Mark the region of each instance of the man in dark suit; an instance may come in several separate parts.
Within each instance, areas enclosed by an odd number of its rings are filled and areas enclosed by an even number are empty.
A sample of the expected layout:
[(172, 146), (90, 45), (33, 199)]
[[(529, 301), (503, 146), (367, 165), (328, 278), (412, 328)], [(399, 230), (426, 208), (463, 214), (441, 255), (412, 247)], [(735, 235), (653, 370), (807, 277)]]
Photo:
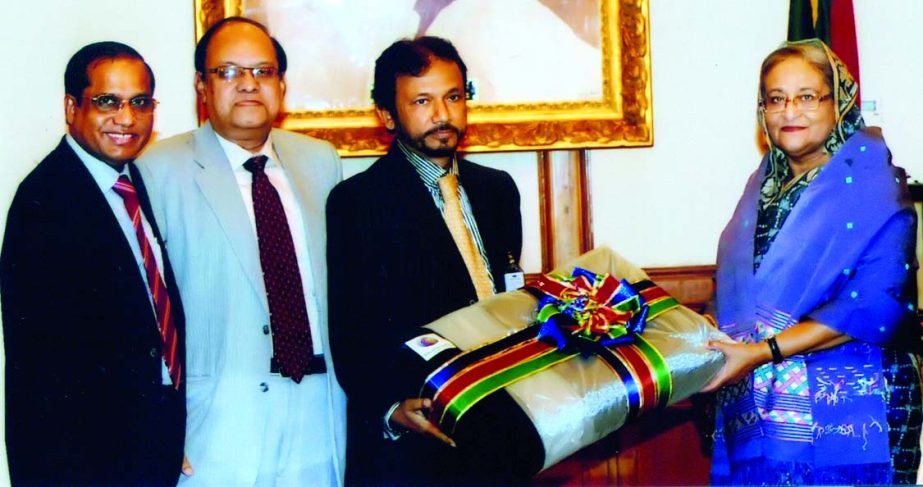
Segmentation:
[[(407, 341), (425, 333), (420, 327), (444, 315), (504, 289), (504, 272), (510, 260), (519, 261), (522, 239), (519, 192), (509, 174), (468, 162), (455, 154), (466, 128), (466, 67), (451, 43), (433, 36), (395, 42), (377, 59), (373, 95), (380, 119), (396, 137), (388, 153), (365, 171), (339, 184), (328, 198), (328, 254), (331, 343), (335, 369), (347, 397), (347, 485), (481, 483), (490, 467), (472, 466), (471, 455), (460, 454), (466, 443), (485, 461), (502, 456), (505, 441), (455, 442), (424, 417), (430, 402), (417, 398), (422, 383), (418, 374), (406, 373)], [(502, 391), (489, 399), (511, 407), (511, 399)], [(501, 435), (504, 429), (499, 420), (495, 431)]]
[(6, 441), (12, 485), (117, 485), (122, 486), (175, 485), (182, 468), (185, 417), (184, 332), (182, 308), (170, 265), (141, 180), (131, 162), (151, 137), (155, 104), (153, 72), (133, 48), (113, 41), (87, 45), (73, 56), (66, 67), (64, 107), (69, 134), (21, 183), (10, 207), (0, 261), (0, 287), (6, 358)]

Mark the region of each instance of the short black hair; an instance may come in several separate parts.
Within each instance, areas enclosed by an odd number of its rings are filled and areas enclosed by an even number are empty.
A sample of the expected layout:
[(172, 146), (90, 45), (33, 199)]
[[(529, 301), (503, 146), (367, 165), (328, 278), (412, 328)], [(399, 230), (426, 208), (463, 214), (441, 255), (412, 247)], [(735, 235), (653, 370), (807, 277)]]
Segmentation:
[(91, 64), (102, 59), (126, 58), (139, 60), (145, 65), (150, 81), (150, 87), (152, 94), (155, 87), (155, 78), (152, 69), (140, 54), (134, 48), (122, 43), (111, 41), (103, 41), (89, 44), (83, 47), (74, 54), (67, 63), (64, 77), (65, 93), (71, 96), (76, 100), (76, 104), (80, 105), (84, 91), (90, 84), (88, 71)]
[(433, 36), (424, 36), (413, 39), (405, 38), (395, 42), (383, 51), (376, 61), (372, 94), (375, 105), (393, 114), (395, 110), (396, 84), (398, 76), (418, 76), (428, 68), (434, 58), (452, 62), (456, 64), (461, 72), (463, 80), (463, 85), (467, 88), (467, 68), (453, 44), (445, 39)]
[(245, 17), (237, 16), (231, 16), (220, 20), (207, 29), (196, 45), (194, 56), (194, 63), (195, 69), (203, 78), (206, 74), (206, 67), (205, 65), (208, 45), (216, 33), (224, 26), (233, 22), (250, 24), (258, 28), (265, 33), (270, 39), (274, 49), (278, 65), (278, 73), (283, 76), (287, 69), (287, 56), (282, 46), (277, 39), (271, 36), (266, 26), (259, 22)]

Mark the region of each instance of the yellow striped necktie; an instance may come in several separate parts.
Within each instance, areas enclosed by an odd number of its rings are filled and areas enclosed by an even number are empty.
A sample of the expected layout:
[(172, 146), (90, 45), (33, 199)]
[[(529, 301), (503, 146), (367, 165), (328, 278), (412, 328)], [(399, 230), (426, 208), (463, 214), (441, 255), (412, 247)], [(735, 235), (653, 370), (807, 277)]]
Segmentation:
[(457, 175), (449, 174), (438, 179), (439, 186), (444, 202), (443, 215), (448, 228), (462, 256), (476, 291), (479, 300), (493, 295), (493, 285), (490, 275), (483, 259), (475, 244), (470, 231), (465, 223), (460, 202)]

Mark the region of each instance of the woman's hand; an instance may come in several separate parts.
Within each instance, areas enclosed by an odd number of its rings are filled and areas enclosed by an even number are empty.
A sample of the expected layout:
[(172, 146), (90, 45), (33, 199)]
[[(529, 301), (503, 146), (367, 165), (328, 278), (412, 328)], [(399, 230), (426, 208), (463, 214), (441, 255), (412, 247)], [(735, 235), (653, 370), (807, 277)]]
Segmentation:
[(700, 392), (712, 392), (728, 384), (733, 384), (738, 382), (760, 365), (770, 361), (772, 357), (769, 347), (765, 342), (753, 343), (731, 343), (720, 341), (709, 341), (707, 348), (722, 352), (725, 357), (725, 364), (718, 373)]
[[(700, 392), (711, 392), (725, 385), (736, 383), (758, 366), (772, 360), (772, 354), (767, 342), (751, 343), (732, 343), (717, 341), (709, 341), (707, 348), (722, 352), (725, 356), (725, 365), (719, 372)], [(792, 355), (818, 351), (834, 347), (850, 341), (852, 338), (818, 322), (809, 319), (800, 322), (784, 330), (775, 336), (782, 357), (788, 357)]]

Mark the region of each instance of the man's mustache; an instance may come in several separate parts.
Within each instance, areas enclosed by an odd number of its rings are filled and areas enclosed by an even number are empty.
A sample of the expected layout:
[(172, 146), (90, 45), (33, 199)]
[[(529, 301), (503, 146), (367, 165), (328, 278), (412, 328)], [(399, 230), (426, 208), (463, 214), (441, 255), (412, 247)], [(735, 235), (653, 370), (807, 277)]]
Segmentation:
[(449, 123), (442, 123), (424, 133), (424, 137), (432, 135), (440, 131), (450, 130), (456, 134), (456, 136), (460, 136), (460, 130)]

